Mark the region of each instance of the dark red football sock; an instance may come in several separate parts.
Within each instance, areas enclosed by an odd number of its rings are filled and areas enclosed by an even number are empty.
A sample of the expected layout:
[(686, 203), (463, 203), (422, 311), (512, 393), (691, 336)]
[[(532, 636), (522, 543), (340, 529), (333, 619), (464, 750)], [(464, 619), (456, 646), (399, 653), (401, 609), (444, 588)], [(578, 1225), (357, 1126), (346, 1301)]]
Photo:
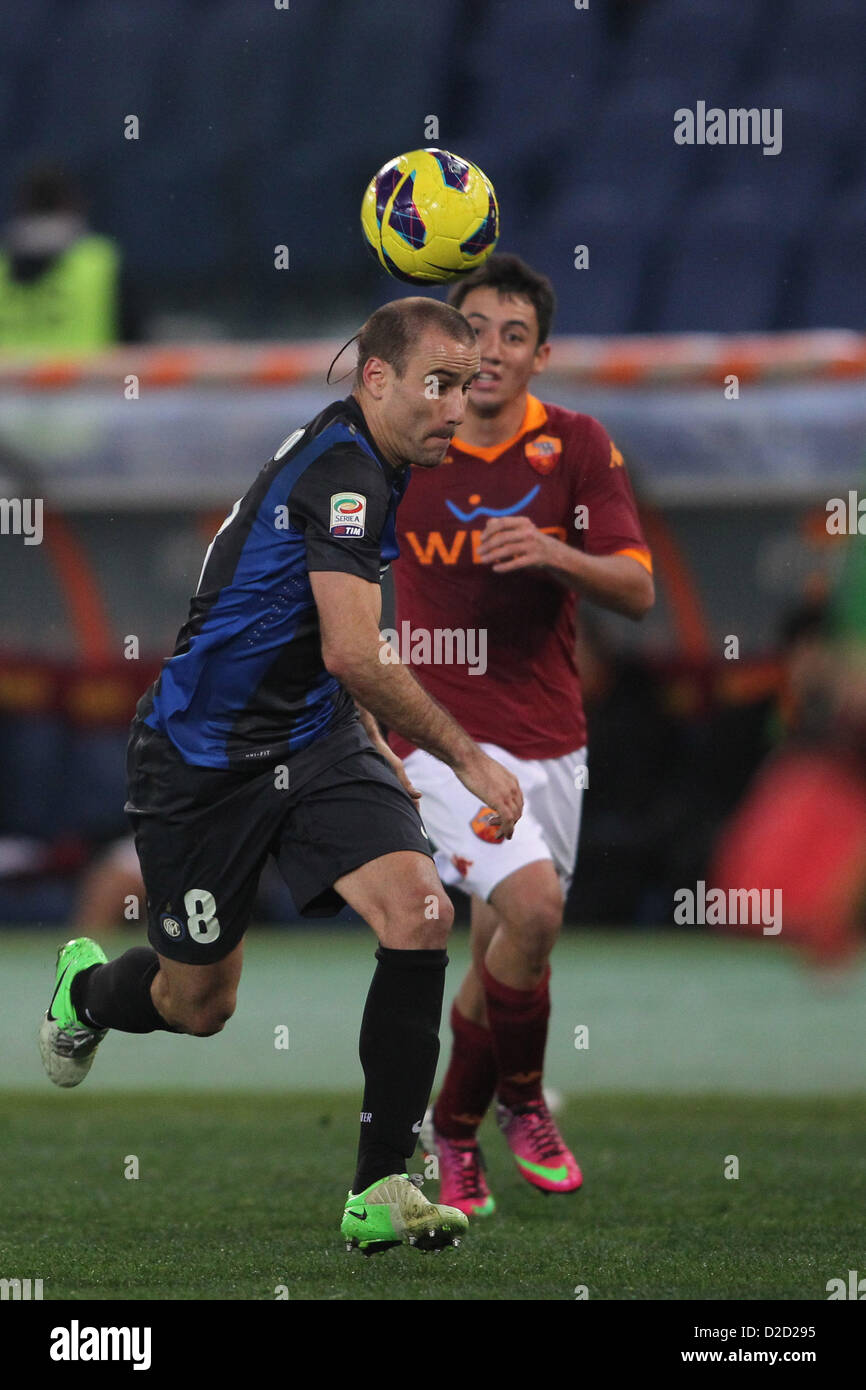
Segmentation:
[(459, 1011), (455, 1002), (452, 1006), (450, 1018), (453, 1035), (453, 1047), (445, 1080), (434, 1109), (434, 1123), (437, 1131), (451, 1140), (465, 1140), (473, 1138), (493, 1098), (497, 1079), (497, 1068), (490, 1033), (487, 1028), (465, 1018)]
[(550, 967), (536, 989), (518, 990), (505, 985), (495, 979), (485, 965), (482, 972), (491, 1038), (498, 1069), (497, 1096), (508, 1107), (520, 1106), (542, 1098), (542, 1074), (550, 1011), (549, 981)]

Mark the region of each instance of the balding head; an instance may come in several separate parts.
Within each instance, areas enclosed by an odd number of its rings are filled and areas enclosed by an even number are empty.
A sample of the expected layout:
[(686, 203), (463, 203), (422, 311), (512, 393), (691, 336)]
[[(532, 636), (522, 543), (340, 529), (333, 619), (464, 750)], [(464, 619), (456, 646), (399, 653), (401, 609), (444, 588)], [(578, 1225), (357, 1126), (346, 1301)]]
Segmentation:
[(415, 296), (389, 302), (374, 312), (363, 325), (358, 338), (358, 355), (355, 379), (356, 387), (362, 385), (364, 365), (371, 358), (378, 358), (389, 363), (399, 378), (404, 375), (409, 356), (413, 348), (428, 331), (436, 331), (443, 340), (474, 348), (476, 334), (462, 314), (451, 306), (422, 296)]
[(443, 461), (451, 439), (464, 416), (468, 391), (479, 370), (479, 355), (475, 332), (462, 314), (441, 302), (419, 296), (386, 304), (369, 318), (359, 336), (358, 366), (354, 391), (375, 440), (385, 457), (397, 467), (408, 462), (420, 467), (435, 467)]

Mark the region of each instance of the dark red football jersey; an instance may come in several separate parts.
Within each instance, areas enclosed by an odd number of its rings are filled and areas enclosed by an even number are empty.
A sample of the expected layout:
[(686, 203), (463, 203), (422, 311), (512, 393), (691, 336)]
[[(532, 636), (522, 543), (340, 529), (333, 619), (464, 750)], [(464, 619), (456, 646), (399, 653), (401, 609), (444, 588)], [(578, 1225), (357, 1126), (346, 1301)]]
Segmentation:
[[(513, 439), (486, 449), (454, 439), (443, 464), (436, 469), (415, 469), (396, 516), (400, 557), (394, 565), (398, 652), (430, 694), (439, 700), (476, 741), (494, 742), (519, 758), (552, 759), (581, 748), (586, 743), (586, 728), (574, 650), (577, 595), (537, 569), (498, 574), (478, 559), (478, 545), (488, 516), (525, 515), (544, 531), (592, 555), (630, 554), (651, 572), (651, 561), (620, 452), (597, 420), (529, 397), (522, 425)], [(461, 654), (447, 633), (485, 633), (467, 640), (472, 661), (455, 659)], [(400, 757), (413, 750), (411, 743), (392, 733), (391, 744)], [(481, 642), (486, 640), (486, 668), (482, 675)], [(430, 633), (425, 653), (423, 636)]]

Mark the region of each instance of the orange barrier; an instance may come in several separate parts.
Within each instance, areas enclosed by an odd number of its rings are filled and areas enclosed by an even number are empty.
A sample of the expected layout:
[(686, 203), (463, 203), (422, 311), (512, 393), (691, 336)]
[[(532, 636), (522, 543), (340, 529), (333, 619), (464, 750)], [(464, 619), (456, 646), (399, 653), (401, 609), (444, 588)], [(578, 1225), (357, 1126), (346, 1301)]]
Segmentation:
[[(136, 703), (160, 671), (163, 660), (150, 652), (135, 662), (116, 658), (93, 661), (83, 657), (57, 660), (20, 653), (0, 652), (0, 719), (18, 716), (58, 715), (77, 727), (114, 725), (127, 727), (135, 711)], [(664, 707), (674, 717), (689, 718), (715, 708), (737, 706), (778, 696), (782, 682), (780, 660), (771, 654), (742, 659), (735, 672), (721, 656), (705, 653), (699, 656), (657, 654), (644, 658), (647, 672), (660, 683)]]
[[(866, 336), (840, 329), (768, 335), (682, 335), (612, 338), (561, 337), (554, 339), (549, 377), (576, 383), (617, 386), (718, 384), (732, 374), (742, 382), (772, 383), (789, 379), (854, 379), (866, 377)], [(329, 365), (343, 345), (339, 340), (318, 340), (287, 344), (259, 343), (120, 347), (96, 356), (56, 358), (0, 358), (0, 387), (55, 392), (85, 387), (123, 390), (128, 376), (136, 376), (140, 388), (165, 389), (202, 386), (269, 388), (304, 384), (323, 385)], [(352, 346), (334, 369), (338, 378), (351, 369), (355, 353)]]

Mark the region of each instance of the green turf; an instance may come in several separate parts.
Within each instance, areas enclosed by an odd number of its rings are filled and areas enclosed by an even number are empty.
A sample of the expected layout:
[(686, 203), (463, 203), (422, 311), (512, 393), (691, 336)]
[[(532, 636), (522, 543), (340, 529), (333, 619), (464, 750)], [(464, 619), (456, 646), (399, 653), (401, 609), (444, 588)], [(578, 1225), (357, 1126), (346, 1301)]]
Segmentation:
[[(866, 1092), (866, 1051), (861, 1042), (866, 999), (866, 972), (861, 966), (841, 979), (818, 976), (776, 938), (744, 940), (706, 933), (597, 932), (567, 931), (555, 949), (551, 987), (553, 1009), (546, 1055), (546, 1080), (566, 1095), (602, 1092), (817, 1096)], [(249, 932), (236, 1013), (222, 1034), (204, 1040), (159, 1033), (144, 1038), (114, 1032), (102, 1047), (92, 1080), (99, 1091), (168, 1090), (347, 1091), (359, 1086), (358, 1035), (367, 988), (375, 966), (373, 935), (363, 927), (340, 931), (324, 925), (315, 929)], [(56, 950), (67, 934), (61, 930), (4, 934), (0, 983), (0, 1089), (40, 1090), (46, 1084), (34, 1036), (54, 986)], [(442, 1069), (448, 1053), (447, 1002), (455, 994), (468, 961), (468, 934), (461, 929), (450, 942)], [(110, 958), (144, 939), (140, 930), (103, 938)], [(275, 1048), (275, 1028), (289, 1029), (289, 1049)], [(588, 1048), (575, 1049), (575, 1027), (587, 1027)]]
[[(403, 1249), (370, 1259), (345, 1252), (338, 1229), (357, 1133), (357, 1098), (345, 1095), (137, 1093), (125, 1098), (100, 1093), (91, 1080), (78, 1092), (0, 1093), (2, 1223), (0, 1277), (43, 1278), (45, 1299), (274, 1299), (277, 1285), (286, 1285), (291, 1299), (572, 1300), (576, 1286), (586, 1285), (590, 1299), (826, 1299), (826, 1282), (864, 1264), (859, 1214), (866, 1203), (866, 1171), (862, 1097), (811, 1099), (607, 1095), (570, 1102), (560, 1118), (586, 1171), (585, 1190), (568, 1198), (543, 1197), (518, 1178), (498, 1133), (485, 1129), (491, 1184), (501, 1207), (496, 1218), (472, 1226), (461, 1249), (430, 1256)], [(739, 1157), (739, 1179), (723, 1177), (728, 1155)], [(123, 1177), (130, 1154), (138, 1157), (140, 1178)]]

